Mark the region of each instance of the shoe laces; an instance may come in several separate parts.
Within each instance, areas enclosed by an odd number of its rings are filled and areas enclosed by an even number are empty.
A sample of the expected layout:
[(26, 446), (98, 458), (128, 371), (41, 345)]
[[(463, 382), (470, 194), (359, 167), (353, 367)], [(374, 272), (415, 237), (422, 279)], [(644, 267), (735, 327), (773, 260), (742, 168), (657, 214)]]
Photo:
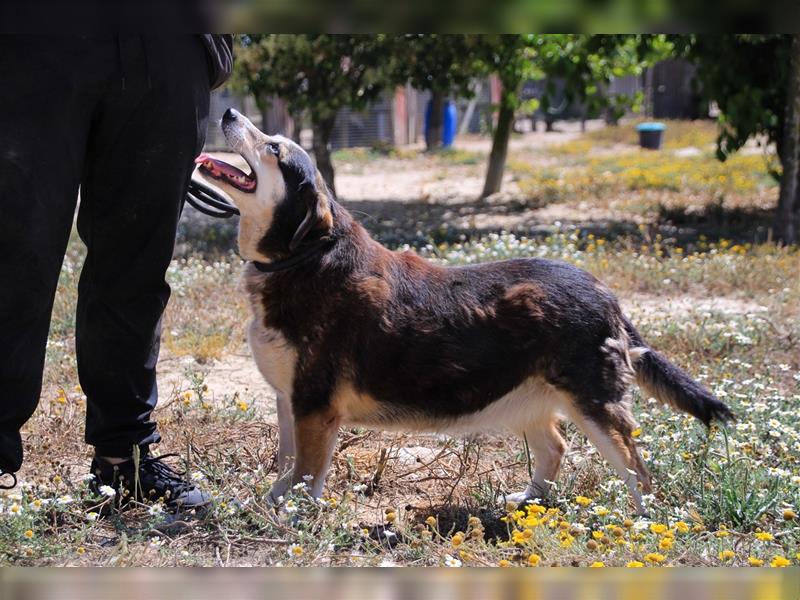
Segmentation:
[(183, 477), (184, 473), (179, 473), (163, 461), (164, 458), (179, 456), (176, 452), (155, 457), (151, 456), (145, 457), (140, 461), (139, 472), (145, 471), (152, 474), (157, 483), (166, 483), (168, 487), (175, 489), (176, 492), (184, 491), (190, 487)]

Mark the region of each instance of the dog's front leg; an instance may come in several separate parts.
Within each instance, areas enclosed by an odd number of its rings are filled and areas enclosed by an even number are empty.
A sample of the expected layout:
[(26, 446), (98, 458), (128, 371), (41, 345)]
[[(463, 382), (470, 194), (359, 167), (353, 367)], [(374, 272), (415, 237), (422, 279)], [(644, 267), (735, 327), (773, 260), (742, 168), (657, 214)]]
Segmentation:
[(311, 495), (316, 498), (321, 496), (323, 487), (331, 461), (340, 424), (340, 417), (327, 408), (295, 420), (294, 426), (296, 459), (291, 483), (307, 482)]
[(291, 404), (289, 399), (283, 392), (277, 392), (277, 411), (279, 430), (277, 465), (277, 478), (269, 493), (269, 500), (273, 505), (281, 502), (280, 498), (286, 494), (292, 481), (292, 463), (295, 454), (294, 431), (294, 422)]
[(290, 472), (295, 454), (294, 433), (294, 422), (291, 404), (289, 399), (283, 392), (277, 392), (277, 412), (279, 428), (277, 467), (278, 477), (281, 478)]

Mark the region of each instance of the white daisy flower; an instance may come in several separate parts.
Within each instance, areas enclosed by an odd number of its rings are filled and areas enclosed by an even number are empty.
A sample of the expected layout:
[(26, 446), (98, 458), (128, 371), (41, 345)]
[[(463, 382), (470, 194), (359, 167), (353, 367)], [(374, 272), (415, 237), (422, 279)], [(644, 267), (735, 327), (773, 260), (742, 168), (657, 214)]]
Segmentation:
[(112, 487), (107, 485), (103, 485), (98, 488), (101, 495), (109, 498), (113, 498), (116, 494), (116, 490)]
[(462, 562), (458, 559), (455, 558), (450, 555), (445, 555), (444, 559), (444, 563), (446, 567), (457, 568), (462, 566)]

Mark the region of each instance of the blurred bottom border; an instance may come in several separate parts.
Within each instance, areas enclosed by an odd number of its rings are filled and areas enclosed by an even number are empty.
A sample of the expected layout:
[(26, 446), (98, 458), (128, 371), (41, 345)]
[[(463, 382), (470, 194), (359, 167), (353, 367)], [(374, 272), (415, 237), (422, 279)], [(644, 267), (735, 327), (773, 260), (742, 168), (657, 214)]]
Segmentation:
[(327, 600), (517, 600), (613, 600), (691, 600), (695, 599), (756, 600), (797, 600), (800, 596), (800, 568), (776, 569), (723, 568), (613, 569), (471, 569), (285, 568), (194, 569), (190, 568), (152, 569), (136, 568), (93, 569), (5, 568), (0, 571), (0, 597), (4, 600), (185, 600), (219, 599), (224, 600), (315, 598)]

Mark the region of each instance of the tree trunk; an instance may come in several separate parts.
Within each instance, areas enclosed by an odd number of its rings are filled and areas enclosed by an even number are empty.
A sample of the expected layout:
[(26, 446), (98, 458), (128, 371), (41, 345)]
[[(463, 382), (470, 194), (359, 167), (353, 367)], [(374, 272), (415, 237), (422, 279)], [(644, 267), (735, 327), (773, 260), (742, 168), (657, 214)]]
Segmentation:
[(497, 125), (494, 133), (492, 145), (484, 188), (481, 197), (483, 198), (500, 191), (506, 160), (509, 140), (513, 123), (514, 113), (514, 108), (507, 106), (505, 102), (501, 102)]
[(800, 35), (795, 34), (792, 41), (791, 58), (787, 83), (787, 96), (783, 127), (781, 161), (783, 170), (781, 179), (779, 201), (774, 220), (773, 227), (776, 241), (785, 244), (792, 244), (798, 242), (798, 230), (800, 226), (800, 72)]
[(331, 159), (330, 144), (330, 138), (334, 127), (335, 117), (321, 118), (312, 115), (313, 145), (313, 150), (317, 167), (326, 183), (335, 197), (336, 195), (334, 184), (334, 170)]
[(431, 108), (426, 135), (426, 147), (429, 152), (442, 147), (443, 125), (444, 99), (444, 94), (440, 91), (436, 90), (432, 90), (431, 103)]

